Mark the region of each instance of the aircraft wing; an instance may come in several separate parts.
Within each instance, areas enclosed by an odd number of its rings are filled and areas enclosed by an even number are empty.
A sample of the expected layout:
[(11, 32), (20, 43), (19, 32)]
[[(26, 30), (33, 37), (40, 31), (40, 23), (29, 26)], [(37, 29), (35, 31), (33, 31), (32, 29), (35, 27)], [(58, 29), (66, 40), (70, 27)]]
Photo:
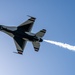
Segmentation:
[(23, 39), (18, 37), (14, 37), (14, 41), (18, 52), (18, 54), (23, 54), (24, 48), (27, 42), (28, 41), (23, 40)]
[(32, 28), (36, 18), (32, 17), (26, 21), (18, 26), (18, 31), (24, 32), (27, 31), (25, 32), (30, 32)]
[(38, 42), (32, 42), (33, 46), (35, 51), (39, 51), (40, 45), (40, 43)]

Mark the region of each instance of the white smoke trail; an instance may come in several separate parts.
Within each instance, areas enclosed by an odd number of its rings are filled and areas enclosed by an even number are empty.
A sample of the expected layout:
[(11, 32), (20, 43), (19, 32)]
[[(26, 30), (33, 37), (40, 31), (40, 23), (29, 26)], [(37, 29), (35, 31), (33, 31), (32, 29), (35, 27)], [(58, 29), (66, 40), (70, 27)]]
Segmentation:
[(58, 46), (64, 48), (74, 51), (75, 51), (75, 46), (70, 45), (65, 43), (58, 42), (49, 40), (44, 40), (44, 41)]

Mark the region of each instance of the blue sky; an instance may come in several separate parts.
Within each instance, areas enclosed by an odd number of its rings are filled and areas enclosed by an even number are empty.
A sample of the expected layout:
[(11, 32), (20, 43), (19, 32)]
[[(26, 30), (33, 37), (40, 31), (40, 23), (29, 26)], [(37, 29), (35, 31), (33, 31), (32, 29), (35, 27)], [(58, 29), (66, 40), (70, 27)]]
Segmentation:
[[(32, 31), (33, 32), (35, 33), (44, 28), (48, 31), (47, 32), (45, 36), (44, 35), (44, 39), (52, 40), (61, 42), (66, 43), (73, 45), (75, 45), (75, 1), (73, 0), (38, 0), (37, 1), (33, 0), (0, 0), (0, 24), (3, 25), (1, 24), (8, 26), (17, 26), (29, 18), (26, 16), (29, 15), (33, 16), (37, 18), (36, 20), (33, 28)], [(75, 75), (75, 52), (71, 51), (68, 50), (57, 46), (46, 43), (45, 42), (41, 43), (41, 47), (39, 52), (38, 53), (34, 51), (32, 44), (29, 41), (26, 46), (26, 47), (22, 56), (20, 55), (15, 54), (12, 52), (16, 51), (16, 48), (13, 40), (11, 37), (4, 33), (0, 32), (0, 75)]]

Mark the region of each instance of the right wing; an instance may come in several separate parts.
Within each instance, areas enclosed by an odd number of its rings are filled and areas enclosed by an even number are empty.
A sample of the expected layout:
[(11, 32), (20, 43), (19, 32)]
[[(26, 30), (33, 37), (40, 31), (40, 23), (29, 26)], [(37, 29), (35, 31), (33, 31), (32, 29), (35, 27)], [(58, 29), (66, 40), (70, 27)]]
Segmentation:
[(14, 39), (15, 44), (18, 52), (18, 54), (23, 54), (24, 48), (27, 42), (28, 41), (24, 40), (21, 38), (15, 36)]
[(38, 42), (32, 42), (34, 49), (34, 50), (38, 52), (40, 47), (40, 43)]
[(24, 31), (29, 32), (30, 32), (32, 28), (36, 18), (32, 17), (26, 21), (18, 26), (17, 28), (19, 28), (17, 30), (22, 32), (26, 32)]

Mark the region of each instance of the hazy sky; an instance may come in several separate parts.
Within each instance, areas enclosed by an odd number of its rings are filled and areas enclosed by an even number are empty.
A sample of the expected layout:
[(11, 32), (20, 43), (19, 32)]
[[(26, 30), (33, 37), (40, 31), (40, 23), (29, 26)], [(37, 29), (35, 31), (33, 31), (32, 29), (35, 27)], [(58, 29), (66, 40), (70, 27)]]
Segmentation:
[[(0, 0), (0, 23), (1, 25), (12, 26), (17, 26), (29, 18), (26, 16), (29, 15), (33, 16), (37, 18), (34, 24), (32, 31), (33, 32), (35, 33), (44, 28), (48, 31), (47, 32), (45, 36), (44, 35), (44, 39), (52, 40), (61, 42), (71, 44), (71, 45), (75, 45), (75, 0), (36, 0), (38, 1), (34, 0)], [(38, 53), (34, 51), (33, 47), (31, 42), (28, 42), (25, 49), (23, 55), (14, 54), (13, 52), (16, 52), (16, 47), (12, 38), (6, 34), (1, 32), (0, 33), (0, 75), (75, 75), (75, 52), (71, 51), (70, 51), (67, 49), (66, 49), (44, 42), (41, 43), (41, 47)]]

